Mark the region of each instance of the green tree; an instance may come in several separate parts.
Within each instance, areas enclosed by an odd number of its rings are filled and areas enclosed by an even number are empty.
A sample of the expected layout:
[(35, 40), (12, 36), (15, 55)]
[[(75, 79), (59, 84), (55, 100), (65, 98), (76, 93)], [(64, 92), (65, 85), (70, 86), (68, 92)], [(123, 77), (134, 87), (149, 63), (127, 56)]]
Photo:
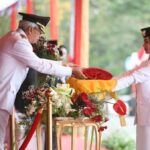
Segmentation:
[(1, 28), (0, 33), (0, 37), (9, 31), (10, 27), (10, 21), (9, 16), (5, 15), (4, 16), (0, 16), (0, 24)]
[[(140, 28), (147, 26), (150, 20), (148, 4), (148, 0), (143, 0), (142, 2), (139, 0), (135, 1), (125, 0), (114, 0), (116, 1), (108, 0), (109, 1), (101, 0), (91, 0), (90, 3), (90, 65), (104, 68), (110, 71), (115, 75), (125, 70), (124, 66), (124, 62), (127, 56), (128, 57), (132, 52), (137, 51), (141, 47), (142, 43), (142, 37), (140, 33)], [(94, 62), (92, 58), (94, 58)]]

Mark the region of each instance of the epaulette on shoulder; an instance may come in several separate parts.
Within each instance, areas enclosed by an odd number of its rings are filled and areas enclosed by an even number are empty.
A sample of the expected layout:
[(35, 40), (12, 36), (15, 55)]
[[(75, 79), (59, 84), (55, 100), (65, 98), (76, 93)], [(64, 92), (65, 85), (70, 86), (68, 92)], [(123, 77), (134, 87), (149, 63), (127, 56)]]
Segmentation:
[(20, 35), (23, 39), (27, 39), (27, 38), (24, 34), (20, 34)]

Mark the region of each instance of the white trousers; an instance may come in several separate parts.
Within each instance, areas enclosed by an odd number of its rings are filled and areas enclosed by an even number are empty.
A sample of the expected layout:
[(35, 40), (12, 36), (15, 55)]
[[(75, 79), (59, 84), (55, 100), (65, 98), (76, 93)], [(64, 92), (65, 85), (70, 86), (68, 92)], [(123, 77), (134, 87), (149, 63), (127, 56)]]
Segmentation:
[(136, 150), (150, 150), (150, 126), (138, 126), (137, 124), (136, 131)]
[(7, 111), (3, 110), (0, 109), (0, 150), (4, 150), (4, 142), (6, 134), (6, 132), (8, 125), (9, 117), (10, 115)]

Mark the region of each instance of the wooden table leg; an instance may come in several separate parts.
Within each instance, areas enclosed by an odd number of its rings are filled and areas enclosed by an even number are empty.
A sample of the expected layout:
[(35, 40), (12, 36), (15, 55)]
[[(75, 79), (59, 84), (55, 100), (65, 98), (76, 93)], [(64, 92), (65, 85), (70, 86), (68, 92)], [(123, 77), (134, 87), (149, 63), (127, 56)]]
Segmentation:
[(52, 150), (52, 104), (50, 100), (49, 100), (47, 104), (47, 125), (46, 129), (47, 127), (46, 131), (47, 129), (46, 135), (47, 133), (47, 150)]
[(96, 142), (96, 150), (100, 150), (100, 139), (101, 141), (100, 136), (102, 134), (99, 133), (97, 125), (93, 124), (94, 128), (95, 128), (95, 132)]
[(93, 139), (94, 135), (94, 127), (92, 125), (91, 129), (92, 127), (92, 130), (90, 142), (90, 150), (92, 150)]
[(87, 150), (88, 144), (88, 128), (89, 127), (85, 126), (84, 139), (84, 150)]
[(72, 150), (76, 150), (76, 143), (77, 139), (76, 141), (77, 137), (77, 126), (73, 126), (72, 129)]
[(56, 128), (56, 132), (57, 140), (57, 148), (58, 150), (62, 150), (62, 147), (61, 138), (63, 127), (60, 125), (59, 124)]

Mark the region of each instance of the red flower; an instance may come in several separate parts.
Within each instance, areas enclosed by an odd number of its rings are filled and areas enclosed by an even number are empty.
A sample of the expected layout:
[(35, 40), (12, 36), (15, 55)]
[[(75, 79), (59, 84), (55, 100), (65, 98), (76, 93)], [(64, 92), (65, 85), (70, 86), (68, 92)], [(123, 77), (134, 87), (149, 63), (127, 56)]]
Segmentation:
[(95, 104), (91, 103), (92, 104), (88, 107), (92, 107), (90, 108), (94, 111), (92, 112), (95, 112), (97, 111), (97, 108)]
[(79, 96), (78, 95), (74, 95), (71, 100), (74, 105), (78, 99)]
[(92, 104), (88, 97), (89, 96), (85, 93), (81, 93), (79, 94), (74, 96), (72, 100), (73, 103), (75, 104), (75, 103), (80, 106), (83, 106), (92, 107)]
[(82, 71), (87, 78), (90, 79), (99, 79), (108, 80), (112, 78), (112, 74), (109, 72), (100, 68), (86, 68), (82, 70)]
[(94, 120), (96, 122), (101, 122), (102, 120), (102, 116), (100, 115), (98, 115), (92, 118), (92, 120)]
[(100, 132), (105, 130), (106, 128), (107, 130), (107, 126), (102, 126), (97, 130)]
[(49, 44), (48, 43), (47, 48), (51, 49), (55, 48), (55, 44)]
[(121, 100), (117, 100), (117, 102), (113, 105), (113, 109), (120, 115), (125, 115), (126, 113), (126, 107), (125, 103)]
[(91, 101), (89, 99), (87, 94), (86, 93), (82, 93), (79, 95), (79, 99), (87, 106), (91, 107), (92, 105)]
[(86, 103), (87, 102), (89, 101), (88, 96), (86, 93), (81, 93), (79, 96), (79, 97), (82, 101)]
[(84, 112), (82, 113), (86, 116), (90, 116), (93, 112), (93, 110), (89, 107), (84, 107), (82, 112)]

